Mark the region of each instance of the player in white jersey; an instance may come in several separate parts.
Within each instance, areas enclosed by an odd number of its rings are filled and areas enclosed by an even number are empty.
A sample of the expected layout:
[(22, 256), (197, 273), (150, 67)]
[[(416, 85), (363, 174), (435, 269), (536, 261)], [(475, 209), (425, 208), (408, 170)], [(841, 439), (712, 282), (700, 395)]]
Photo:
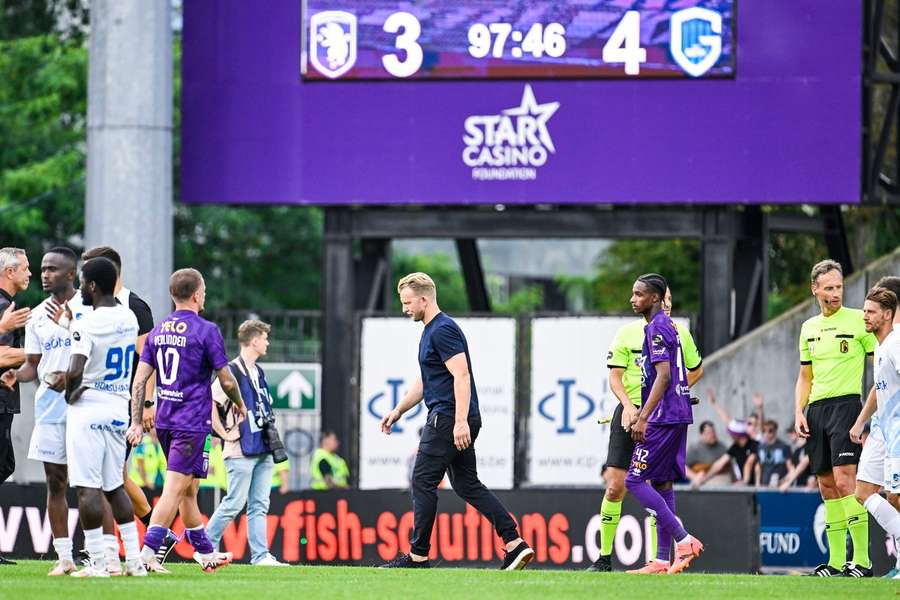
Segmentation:
[(117, 272), (114, 264), (106, 258), (93, 258), (83, 265), (81, 276), (81, 291), (84, 304), (94, 308), (73, 327), (71, 357), (66, 376), (66, 400), (69, 404), (66, 433), (66, 448), (69, 459), (69, 481), (78, 491), (79, 510), (87, 550), (90, 558), (88, 566), (72, 575), (83, 577), (108, 577), (102, 524), (103, 518), (102, 494), (106, 497), (112, 508), (126, 552), (126, 575), (143, 576), (147, 574), (141, 561), (137, 529), (132, 504), (124, 488), (125, 435), (129, 419), (128, 405), (135, 344), (138, 332), (137, 319), (128, 308), (117, 304), (114, 294)]
[(66, 441), (65, 437), (67, 406), (64, 395), (66, 370), (69, 363), (71, 340), (69, 331), (59, 326), (48, 313), (52, 304), (68, 302), (75, 319), (80, 319), (92, 309), (83, 306), (80, 294), (73, 287), (77, 261), (77, 255), (70, 248), (56, 247), (45, 253), (41, 265), (42, 290), (51, 294), (35, 310), (25, 329), (25, 345), (26, 362), (17, 370), (6, 371), (2, 378), (2, 384), (11, 389), (18, 382), (40, 381), (35, 396), (35, 424), (27, 458), (43, 462), (47, 489), (47, 512), (53, 539), (53, 545), (59, 560), (48, 574), (52, 576), (64, 575), (75, 570), (68, 524)]
[(874, 333), (879, 343), (875, 350), (874, 390), (875, 396), (874, 407), (871, 395), (850, 432), (853, 439), (859, 439), (865, 421), (872, 415), (871, 432), (864, 445), (857, 476), (856, 498), (876, 520), (888, 534), (897, 539), (900, 535), (900, 512), (877, 493), (882, 486), (890, 494), (900, 493), (900, 332), (894, 330), (893, 324), (898, 308), (897, 295), (885, 288), (875, 287), (867, 295), (863, 311), (867, 331)]

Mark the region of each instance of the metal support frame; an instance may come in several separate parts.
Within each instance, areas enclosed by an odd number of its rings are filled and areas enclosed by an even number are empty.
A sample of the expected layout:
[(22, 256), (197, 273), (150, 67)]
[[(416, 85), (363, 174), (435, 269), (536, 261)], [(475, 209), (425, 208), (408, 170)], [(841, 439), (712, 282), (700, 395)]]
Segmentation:
[[(864, 0), (863, 84), (862, 201), (871, 204), (900, 204), (900, 128), (900, 40), (900, 20), (897, 20), (898, 0)], [(885, 30), (891, 23), (887, 17), (888, 13), (892, 13), (897, 31), (893, 32), (894, 41), (886, 35)], [(889, 155), (888, 150), (893, 141), (893, 156)]]
[(456, 245), (466, 289), (470, 312), (491, 312), (491, 306), (479, 252), (476, 239), (468, 238), (458, 239), (456, 241)]
[[(767, 239), (770, 228), (824, 233), (827, 218), (784, 217), (772, 223), (759, 207), (746, 208), (713, 206), (686, 210), (682, 207), (616, 207), (508, 208), (500, 212), (492, 207), (446, 208), (326, 208), (323, 262), (323, 308), (322, 334), (323, 382), (323, 428), (336, 430), (350, 457), (357, 457), (356, 399), (358, 360), (356, 313), (389, 309), (393, 288), (389, 251), (390, 240), (400, 238), (450, 238), (456, 240), (472, 311), (481, 312), (490, 309), (481, 263), (474, 240), (481, 238), (500, 239), (547, 237), (566, 238), (629, 238), (650, 239), (689, 238), (702, 240), (702, 281), (701, 312), (696, 334), (703, 351), (709, 354), (766, 319), (768, 280)], [(361, 256), (354, 259), (354, 248), (361, 249)]]

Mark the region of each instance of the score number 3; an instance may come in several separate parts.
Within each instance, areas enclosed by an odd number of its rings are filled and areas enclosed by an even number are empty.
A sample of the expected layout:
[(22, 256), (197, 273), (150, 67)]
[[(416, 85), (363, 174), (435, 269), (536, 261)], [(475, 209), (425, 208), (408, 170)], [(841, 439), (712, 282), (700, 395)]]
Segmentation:
[(383, 64), (388, 73), (396, 77), (403, 78), (409, 77), (417, 72), (423, 63), (423, 49), (417, 42), (421, 32), (421, 25), (419, 21), (413, 14), (406, 12), (397, 12), (390, 15), (386, 20), (382, 28), (386, 33), (398, 34), (394, 46), (405, 53), (405, 60), (400, 60), (397, 54), (388, 54), (382, 57)]

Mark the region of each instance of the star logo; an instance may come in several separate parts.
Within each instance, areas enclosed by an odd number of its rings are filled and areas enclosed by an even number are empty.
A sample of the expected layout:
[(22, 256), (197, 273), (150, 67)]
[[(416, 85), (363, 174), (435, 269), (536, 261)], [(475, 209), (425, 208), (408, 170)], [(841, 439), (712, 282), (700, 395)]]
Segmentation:
[(523, 94), (520, 106), (519, 107), (502, 110), (503, 114), (510, 116), (528, 116), (535, 117), (538, 130), (538, 136), (541, 142), (550, 152), (555, 153), (555, 148), (551, 137), (547, 128), (547, 122), (559, 108), (561, 104), (557, 101), (543, 104), (538, 104), (530, 85), (526, 84)]

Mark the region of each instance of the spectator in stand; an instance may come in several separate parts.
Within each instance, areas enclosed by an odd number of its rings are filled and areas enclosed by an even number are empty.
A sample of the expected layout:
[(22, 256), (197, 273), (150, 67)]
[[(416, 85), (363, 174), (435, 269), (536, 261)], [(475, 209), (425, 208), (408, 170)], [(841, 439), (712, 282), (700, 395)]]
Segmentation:
[(791, 458), (793, 466), (788, 472), (777, 488), (781, 491), (785, 491), (793, 486), (809, 489), (818, 490), (818, 485), (816, 477), (810, 466), (810, 460), (805, 447), (807, 439), (798, 436), (793, 425), (788, 430), (788, 438), (790, 442), (792, 450)]
[[(699, 425), (700, 440), (689, 447), (687, 451), (686, 466), (686, 473), (692, 482), (710, 469), (716, 462), (720, 458), (727, 453), (727, 448), (718, 440), (714, 425), (711, 421), (704, 421)], [(733, 482), (730, 473), (725, 472), (712, 476), (707, 483), (713, 486), (729, 486)]]
[(778, 424), (773, 420), (764, 421), (763, 430), (763, 439), (759, 446), (758, 453), (758, 461), (756, 465), (756, 480), (758, 485), (765, 487), (778, 487), (780, 481), (784, 479), (793, 467), (791, 447), (777, 437)]
[(753, 485), (755, 468), (757, 460), (758, 442), (749, 438), (745, 421), (733, 420), (728, 424), (728, 431), (734, 440), (732, 446), (728, 449), (726, 454), (720, 457), (707, 472), (701, 474), (692, 481), (692, 486), (697, 489), (708, 482), (711, 478), (724, 470), (730, 465), (734, 475), (734, 485), (741, 486)]
[[(764, 399), (761, 393), (755, 392), (752, 398), (752, 403), (755, 409), (748, 416), (745, 421), (748, 437), (759, 443), (762, 439), (762, 432), (759, 425), (764, 422), (765, 418), (764, 407)], [(707, 391), (712, 407), (722, 421), (723, 425), (727, 426), (731, 423), (736, 420), (724, 407), (717, 403), (716, 395), (714, 390), (710, 388)]]

